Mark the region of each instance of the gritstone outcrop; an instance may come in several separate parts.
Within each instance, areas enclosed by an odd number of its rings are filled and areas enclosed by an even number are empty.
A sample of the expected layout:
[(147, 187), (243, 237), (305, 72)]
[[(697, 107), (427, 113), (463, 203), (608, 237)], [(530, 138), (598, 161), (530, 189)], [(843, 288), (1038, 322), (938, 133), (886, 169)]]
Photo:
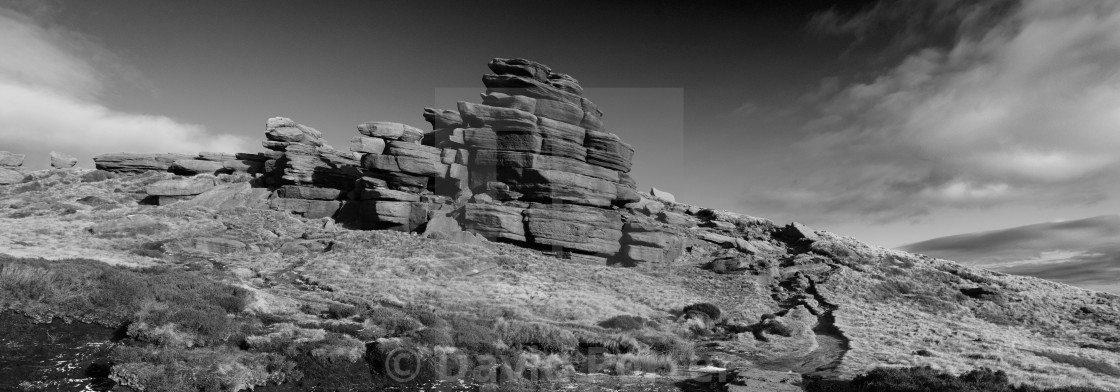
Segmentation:
[[(146, 188), (154, 203), (164, 205), (204, 195), (201, 199), (227, 200), (215, 194), (236, 192), (228, 187), (219, 187), (213, 176), (240, 176), (255, 188), (269, 189), (266, 202), (257, 203), (310, 218), (330, 217), (351, 228), (426, 231), (429, 220), (448, 216), (461, 227), (448, 229), (446, 223), (430, 230), (466, 230), (492, 240), (514, 242), (566, 257), (626, 263), (671, 261), (681, 253), (680, 235), (656, 222), (627, 222), (619, 209), (646, 207), (650, 201), (642, 198), (629, 174), (635, 149), (605, 128), (602, 111), (585, 96), (577, 80), (532, 60), (495, 58), (488, 64), (493, 73), (482, 77), (486, 89), (479, 102), (459, 102), (455, 109), (424, 108), (423, 117), (432, 127), (427, 131), (402, 123), (372, 121), (359, 124), (346, 152), (327, 145), (320, 131), (281, 116), (267, 119), (262, 153), (138, 154), (106, 154), (94, 158), (98, 170), (126, 173), (168, 171), (185, 177), (155, 183)], [(658, 201), (673, 201), (660, 194)]]

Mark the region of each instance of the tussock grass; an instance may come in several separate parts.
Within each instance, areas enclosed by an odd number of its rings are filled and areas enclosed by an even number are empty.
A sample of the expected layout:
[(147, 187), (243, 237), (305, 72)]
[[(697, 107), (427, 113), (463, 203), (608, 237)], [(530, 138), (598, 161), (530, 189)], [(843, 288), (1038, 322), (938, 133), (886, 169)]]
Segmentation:
[(364, 315), (366, 324), (371, 327), (379, 328), (386, 336), (400, 336), (412, 331), (422, 328), (423, 324), (403, 309), (393, 307), (379, 306), (370, 309)]
[(580, 346), (584, 348), (599, 348), (604, 349), (609, 353), (615, 354), (644, 352), (648, 350), (649, 346), (641, 342), (634, 336), (628, 333), (599, 333), (583, 330), (574, 331)]
[(164, 323), (175, 322), (204, 334), (221, 332), (226, 328), (213, 325), (215, 318), (224, 318), (226, 314), (241, 312), (251, 300), (251, 293), (241, 288), (221, 283), (196, 273), (163, 269), (132, 269), (108, 265), (97, 261), (80, 259), (59, 260), (23, 259), (0, 254), (0, 308), (15, 310), (36, 318), (56, 316), (100, 323), (114, 326), (127, 321), (140, 311), (139, 321)]
[(597, 324), (601, 327), (611, 329), (616, 329), (624, 331), (636, 330), (645, 327), (647, 321), (645, 318), (628, 315), (618, 315), (605, 320)]
[(281, 355), (269, 353), (250, 353), (227, 347), (189, 350), (120, 346), (111, 353), (114, 363), (110, 377), (120, 385), (143, 391), (237, 391), (271, 383), (277, 383), (300, 378), (299, 372), (294, 371), (293, 364)]
[(648, 346), (648, 353), (658, 354), (672, 358), (679, 363), (688, 363), (692, 362), (695, 356), (695, 344), (691, 341), (682, 337), (676, 333), (646, 329), (633, 333), (636, 340)]
[(682, 312), (686, 314), (694, 311), (706, 314), (712, 321), (719, 321), (722, 313), (718, 306), (710, 303), (696, 303), (684, 307)]
[(666, 375), (674, 373), (677, 368), (677, 364), (674, 358), (667, 356), (656, 354), (607, 354), (602, 357), (602, 362), (599, 364), (598, 369), (607, 371), (612, 374), (621, 375), (626, 375), (646, 373), (659, 374)]
[(572, 332), (555, 326), (539, 322), (526, 322), (514, 320), (499, 319), (494, 322), (493, 328), (505, 343), (512, 347), (523, 348), (532, 347), (547, 353), (565, 353), (575, 351), (581, 343)]
[(452, 336), (455, 346), (473, 353), (484, 354), (500, 354), (507, 346), (501, 339), (501, 338), (485, 321), (475, 320), (460, 316), (454, 316), (448, 318), (452, 332)]

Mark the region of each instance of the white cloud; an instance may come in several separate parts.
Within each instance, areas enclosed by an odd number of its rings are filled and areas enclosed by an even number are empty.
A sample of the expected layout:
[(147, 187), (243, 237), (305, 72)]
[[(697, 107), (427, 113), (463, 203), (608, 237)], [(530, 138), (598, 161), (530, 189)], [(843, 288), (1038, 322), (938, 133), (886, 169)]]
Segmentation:
[(195, 153), (202, 151), (246, 151), (250, 144), (247, 138), (209, 133), (203, 126), (185, 123), (163, 116), (127, 113), (113, 110), (97, 102), (98, 94), (109, 81), (98, 65), (126, 67), (119, 64), (104, 64), (112, 55), (97, 45), (77, 34), (57, 27), (48, 28), (17, 12), (0, 9), (0, 48), (5, 54), (0, 59), (0, 149), (29, 154), (26, 165), (35, 168), (46, 167), (46, 151), (59, 150), (79, 157), (81, 166), (93, 166), (88, 159), (99, 154), (111, 152), (172, 152)]
[[(753, 192), (746, 203), (756, 207), (850, 219), (889, 221), (919, 218), (936, 210), (983, 207), (1006, 203), (1094, 203), (1120, 192), (1120, 98), (1120, 2), (1105, 0), (1065, 1), (1027, 0), (1013, 6), (993, 6), (1007, 2), (953, 2), (954, 9), (937, 6), (932, 14), (950, 17), (936, 21), (937, 26), (956, 26), (947, 43), (923, 36), (921, 26), (908, 26), (901, 41), (908, 47), (925, 39), (929, 46), (915, 47), (894, 66), (865, 82), (851, 84), (824, 98), (813, 98), (819, 115), (806, 123), (803, 140), (796, 144), (791, 170), (801, 177), (795, 185), (815, 196), (788, 198), (790, 188)], [(916, 2), (884, 2), (866, 12), (847, 18), (832, 14), (816, 19), (817, 28), (854, 34), (865, 42), (881, 18), (922, 14), (883, 10), (893, 7), (918, 7)], [(907, 16), (908, 23), (925, 23)]]

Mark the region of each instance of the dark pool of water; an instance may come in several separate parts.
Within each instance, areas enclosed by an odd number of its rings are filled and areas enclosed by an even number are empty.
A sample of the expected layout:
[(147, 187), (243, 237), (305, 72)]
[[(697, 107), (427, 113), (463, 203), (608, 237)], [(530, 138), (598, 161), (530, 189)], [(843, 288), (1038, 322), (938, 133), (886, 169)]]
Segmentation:
[(112, 381), (108, 379), (109, 371), (108, 355), (114, 345), (113, 340), (117, 329), (94, 324), (78, 323), (67, 324), (57, 319), (50, 323), (35, 324), (31, 319), (12, 312), (0, 312), (0, 359), (0, 391), (40, 390), (51, 391), (107, 391), (113, 387)]

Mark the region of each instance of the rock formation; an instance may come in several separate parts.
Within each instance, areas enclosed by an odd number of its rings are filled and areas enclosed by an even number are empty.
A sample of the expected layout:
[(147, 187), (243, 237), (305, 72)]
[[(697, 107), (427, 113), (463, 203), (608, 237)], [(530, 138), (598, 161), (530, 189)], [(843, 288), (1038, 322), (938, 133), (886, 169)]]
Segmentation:
[[(236, 194), (245, 195), (245, 190), (215, 189), (214, 176), (245, 174), (252, 187), (269, 189), (268, 201), (260, 204), (311, 218), (330, 217), (351, 228), (423, 231), (431, 219), (456, 222), (460, 227), (441, 231), (475, 233), (491, 240), (514, 242), (566, 257), (628, 263), (670, 262), (680, 255), (682, 243), (668, 226), (656, 221), (625, 223), (619, 209), (643, 202), (629, 173), (634, 149), (605, 127), (599, 107), (582, 95), (583, 89), (576, 79), (529, 60), (494, 58), (488, 65), (494, 74), (482, 76), (486, 88), (479, 103), (459, 102), (455, 109), (424, 109), (423, 118), (432, 126), (429, 132), (401, 123), (373, 121), (357, 124), (358, 135), (349, 140), (349, 151), (340, 151), (327, 144), (318, 130), (281, 116), (266, 120), (264, 153), (136, 154), (106, 154), (94, 158), (97, 169), (112, 172), (166, 171), (191, 178), (168, 180), (149, 185), (147, 191), (159, 205), (198, 197), (223, 205)], [(658, 191), (658, 202), (672, 202), (672, 197)]]

